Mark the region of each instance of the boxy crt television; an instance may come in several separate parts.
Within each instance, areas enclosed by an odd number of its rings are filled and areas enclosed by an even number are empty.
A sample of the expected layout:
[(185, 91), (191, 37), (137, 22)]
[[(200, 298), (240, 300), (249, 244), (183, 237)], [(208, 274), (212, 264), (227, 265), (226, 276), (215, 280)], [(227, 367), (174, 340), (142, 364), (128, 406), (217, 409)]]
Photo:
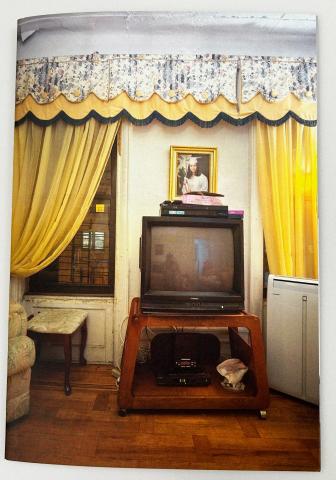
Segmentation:
[(244, 309), (244, 264), (243, 241), (243, 220), (239, 219), (203, 217), (143, 217), (140, 256), (141, 280), (141, 308), (143, 312), (166, 312), (205, 313), (236, 312)]

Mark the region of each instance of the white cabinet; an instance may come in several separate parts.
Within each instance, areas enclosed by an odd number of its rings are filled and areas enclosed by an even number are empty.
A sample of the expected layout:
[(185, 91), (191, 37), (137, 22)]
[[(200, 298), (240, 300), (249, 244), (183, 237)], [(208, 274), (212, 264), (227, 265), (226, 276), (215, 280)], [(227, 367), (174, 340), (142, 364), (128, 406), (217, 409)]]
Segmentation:
[(318, 281), (270, 275), (268, 281), (266, 334), (267, 370), (270, 387), (279, 391), (316, 404), (319, 402), (319, 330), (318, 307)]

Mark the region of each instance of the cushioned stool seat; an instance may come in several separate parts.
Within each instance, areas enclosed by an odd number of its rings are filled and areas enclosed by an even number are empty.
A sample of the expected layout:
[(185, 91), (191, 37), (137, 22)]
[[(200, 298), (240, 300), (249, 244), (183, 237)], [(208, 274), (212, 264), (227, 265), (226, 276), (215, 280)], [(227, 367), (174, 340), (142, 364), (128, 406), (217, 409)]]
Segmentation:
[(86, 322), (87, 316), (87, 312), (77, 309), (71, 309), (55, 308), (53, 309), (44, 309), (32, 318), (28, 323), (28, 331), (30, 336), (37, 341), (37, 353), (39, 353), (40, 347), (40, 341), (43, 336), (47, 336), (51, 340), (61, 340), (64, 346), (65, 364), (65, 371), (64, 390), (66, 395), (71, 395), (71, 388), (69, 379), (70, 375), (70, 367), (72, 360), (72, 347), (71, 336), (79, 329), (81, 329), (80, 362), (83, 365), (87, 363), (84, 357), (84, 350), (86, 345), (87, 333), (87, 327)]
[(40, 332), (38, 333), (72, 334), (79, 328), (87, 317), (87, 313), (85, 311), (73, 309), (45, 309), (30, 320), (28, 326), (29, 331)]

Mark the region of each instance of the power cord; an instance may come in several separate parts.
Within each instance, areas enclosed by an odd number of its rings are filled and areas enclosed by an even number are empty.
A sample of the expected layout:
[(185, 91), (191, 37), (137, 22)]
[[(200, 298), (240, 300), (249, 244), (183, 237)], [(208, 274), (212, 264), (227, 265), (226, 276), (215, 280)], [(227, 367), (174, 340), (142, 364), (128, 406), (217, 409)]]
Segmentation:
[(123, 337), (122, 335), (122, 330), (125, 322), (128, 318), (128, 314), (127, 317), (126, 315), (120, 325), (119, 332), (119, 337), (121, 342), (121, 346), (123, 346), (125, 341), (125, 333)]

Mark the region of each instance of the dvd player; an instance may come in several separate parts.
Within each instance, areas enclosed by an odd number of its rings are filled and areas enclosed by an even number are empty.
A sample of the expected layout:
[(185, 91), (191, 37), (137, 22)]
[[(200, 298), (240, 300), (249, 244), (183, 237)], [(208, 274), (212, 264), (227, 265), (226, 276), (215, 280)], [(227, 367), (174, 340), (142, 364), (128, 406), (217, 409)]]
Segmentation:
[(180, 201), (166, 201), (160, 204), (160, 210), (161, 216), (186, 216), (209, 217), (217, 217), (228, 218), (228, 206), (218, 205), (208, 205), (190, 204), (184, 203)]
[(164, 386), (208, 386), (211, 382), (211, 377), (203, 371), (198, 371), (196, 372), (168, 372), (158, 373), (156, 376), (156, 381), (157, 385)]

